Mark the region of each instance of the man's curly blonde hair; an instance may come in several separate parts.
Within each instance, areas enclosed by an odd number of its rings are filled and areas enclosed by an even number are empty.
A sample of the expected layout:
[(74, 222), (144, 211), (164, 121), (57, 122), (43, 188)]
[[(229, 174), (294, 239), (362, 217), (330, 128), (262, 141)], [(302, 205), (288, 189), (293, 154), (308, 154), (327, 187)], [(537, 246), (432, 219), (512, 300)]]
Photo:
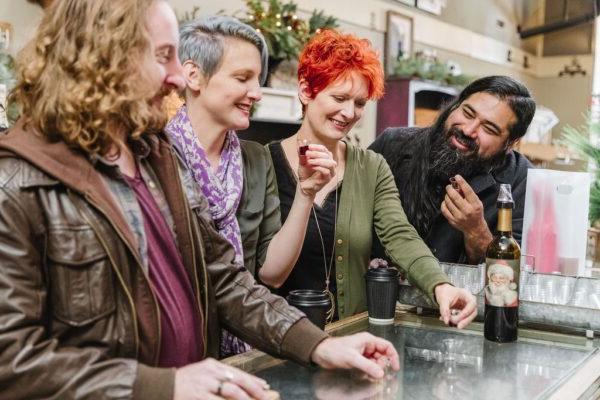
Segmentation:
[(10, 100), (19, 106), (26, 124), (30, 124), (51, 141), (61, 141), (90, 155), (105, 156), (118, 143), (124, 141), (123, 132), (134, 137), (163, 128), (167, 116), (151, 101), (161, 88), (157, 84), (157, 70), (152, 69), (153, 55), (151, 49), (152, 45), (146, 27), (146, 16), (148, 10), (155, 0), (56, 0), (46, 12), (32, 41), (23, 49), (18, 58), (18, 82), (10, 96)]

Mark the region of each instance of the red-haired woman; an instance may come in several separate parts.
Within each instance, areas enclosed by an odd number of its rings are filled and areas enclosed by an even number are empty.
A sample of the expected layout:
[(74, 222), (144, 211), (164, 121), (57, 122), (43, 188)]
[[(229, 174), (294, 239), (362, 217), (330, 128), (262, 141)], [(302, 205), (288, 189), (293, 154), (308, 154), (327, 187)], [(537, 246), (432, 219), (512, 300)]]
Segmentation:
[(331, 290), (336, 303), (335, 317), (343, 318), (366, 310), (366, 293), (364, 275), (368, 266), (374, 232), (379, 237), (392, 261), (402, 268), (411, 282), (422, 290), (432, 302), (438, 302), (443, 321), (450, 323), (450, 308), (462, 311), (451, 319), (460, 328), (466, 326), (476, 315), (476, 299), (467, 291), (450, 285), (447, 277), (441, 270), (437, 261), (407, 219), (401, 205), (392, 174), (385, 160), (378, 154), (355, 146), (345, 139), (350, 130), (362, 116), (367, 101), (380, 98), (384, 90), (383, 72), (378, 56), (367, 40), (329, 30), (316, 35), (303, 50), (299, 64), (299, 96), (304, 108), (304, 118), (298, 133), (284, 140), (270, 144), (269, 148), (275, 168), (280, 199), (282, 221), (286, 221), (295, 193), (298, 165), (300, 161), (298, 144), (306, 141), (326, 146), (337, 162), (336, 176), (317, 193), (303, 246), (296, 265), (292, 268), (281, 268), (275, 276), (261, 276), (265, 283), (279, 288), (280, 294), (285, 296), (290, 290), (299, 289)]

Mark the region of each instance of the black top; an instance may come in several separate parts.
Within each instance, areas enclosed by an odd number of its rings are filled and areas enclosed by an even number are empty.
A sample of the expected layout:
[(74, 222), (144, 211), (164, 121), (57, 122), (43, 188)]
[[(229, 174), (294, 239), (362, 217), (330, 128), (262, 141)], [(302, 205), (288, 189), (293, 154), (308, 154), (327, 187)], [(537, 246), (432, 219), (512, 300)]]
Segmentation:
[[(325, 290), (325, 270), (323, 250), (323, 244), (325, 249), (325, 259), (327, 263), (327, 269), (331, 264), (330, 289), (335, 300), (337, 296), (335, 273), (335, 262), (332, 263), (334, 239), (334, 216), (337, 208), (335, 191), (331, 191), (326, 197), (322, 207), (314, 203), (313, 208), (316, 213), (320, 230), (323, 240), (322, 245), (321, 239), (313, 211), (311, 211), (304, 242), (297, 262), (285, 283), (275, 292), (285, 298), (291, 290), (303, 289)], [(297, 181), (296, 177), (292, 170), (286, 157), (280, 142), (274, 142), (269, 145), (276, 176), (280, 201), (281, 221), (283, 225), (288, 216), (295, 196)], [(341, 194), (341, 182), (337, 188), (337, 197), (338, 207)], [(337, 320), (337, 305), (334, 317)]]
[[(520, 243), (522, 234), (527, 174), (527, 169), (534, 167), (524, 156), (515, 151), (510, 151), (507, 155), (504, 164), (489, 173), (482, 173), (466, 179), (483, 204), (484, 210), (484, 218), (492, 234), (496, 231), (497, 217), (496, 201), (501, 183), (510, 184), (514, 201), (513, 218), (513, 237)], [(423, 135), (428, 133), (426, 128), (388, 128), (371, 144), (370, 149), (383, 155), (392, 170), (399, 191), (402, 192), (411, 172), (408, 167), (415, 149), (415, 135)], [(442, 262), (461, 263), (467, 263), (467, 257), (464, 245), (462, 232), (454, 229), (440, 212), (433, 223), (430, 232), (424, 240), (436, 257)], [(374, 246), (374, 256), (385, 258), (382, 246), (375, 241)]]

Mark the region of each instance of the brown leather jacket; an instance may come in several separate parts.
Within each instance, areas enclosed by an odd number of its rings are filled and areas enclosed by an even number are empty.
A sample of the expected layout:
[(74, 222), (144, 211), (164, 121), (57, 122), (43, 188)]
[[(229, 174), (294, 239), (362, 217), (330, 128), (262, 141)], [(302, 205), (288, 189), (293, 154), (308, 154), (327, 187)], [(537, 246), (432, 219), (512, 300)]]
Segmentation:
[[(0, 140), (0, 399), (50, 398), (55, 399), (85, 398), (104, 399), (172, 399), (175, 369), (156, 367), (160, 341), (159, 308), (141, 264), (133, 236), (117, 204), (99, 173), (86, 157), (69, 149), (63, 142), (51, 143), (19, 124)], [(233, 249), (213, 228), (211, 221), (196, 216), (190, 207), (206, 207), (206, 202), (201, 196), (189, 202), (184, 194), (178, 163), (169, 144), (161, 137), (154, 140), (148, 160), (161, 185), (174, 219), (177, 241), (204, 316), (199, 332), (203, 332), (205, 340), (204, 356), (217, 357), (220, 327), (224, 327), (253, 345), (275, 355), (307, 363), (314, 347), (326, 336), (286, 302), (255, 282), (251, 274), (232, 265)]]

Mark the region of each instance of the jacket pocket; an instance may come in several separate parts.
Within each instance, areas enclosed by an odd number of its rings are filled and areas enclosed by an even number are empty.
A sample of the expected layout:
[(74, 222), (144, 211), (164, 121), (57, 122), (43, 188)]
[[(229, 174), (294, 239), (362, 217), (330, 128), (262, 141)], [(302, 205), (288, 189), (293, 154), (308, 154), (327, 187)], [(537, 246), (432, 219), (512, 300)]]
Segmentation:
[(49, 231), (47, 254), (49, 262), (48, 269), (49, 273), (51, 306), (54, 317), (65, 323), (74, 326), (83, 326), (112, 313), (116, 307), (113, 274), (108, 256), (102, 247), (91, 227), (87, 226), (71, 227), (52, 227)]

